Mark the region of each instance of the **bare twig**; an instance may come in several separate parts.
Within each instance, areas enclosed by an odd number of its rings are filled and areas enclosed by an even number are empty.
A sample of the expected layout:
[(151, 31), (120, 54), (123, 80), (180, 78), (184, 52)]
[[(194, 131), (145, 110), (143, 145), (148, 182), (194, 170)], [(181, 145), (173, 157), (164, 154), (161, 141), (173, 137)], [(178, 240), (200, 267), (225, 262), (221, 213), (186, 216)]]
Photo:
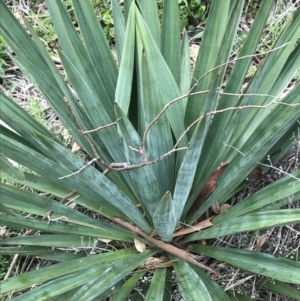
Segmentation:
[(127, 222), (119, 218), (113, 218), (113, 221), (127, 229), (141, 236), (149, 242), (156, 247), (160, 249), (176, 256), (184, 260), (210, 272), (216, 275), (220, 276), (218, 272), (202, 264), (196, 260), (198, 256), (176, 247), (175, 246), (156, 239), (148, 235), (139, 228), (138, 227)]
[(283, 171), (283, 170), (276, 167), (272, 165), (264, 164), (259, 162), (255, 162), (258, 163), (260, 165), (267, 167), (273, 168), (274, 169), (280, 172), (281, 173), (282, 173), (288, 176), (297, 180), (298, 181), (300, 181), (300, 179), (287, 172)]
[[(70, 197), (71, 197), (78, 193), (76, 192), (78, 191), (74, 190), (73, 191), (69, 193), (62, 198), (60, 202), (61, 204), (65, 204)], [(48, 219), (49, 220), (50, 219), (52, 214), (53, 214), (53, 210), (52, 212), (51, 210), (47, 212), (42, 218), (43, 222), (44, 221)], [(37, 231), (33, 230), (30, 230), (26, 232), (25, 235), (32, 235)]]
[[(82, 134), (84, 131), (84, 130), (82, 126), (74, 112), (73, 109), (72, 109), (70, 104), (66, 97), (64, 97), (64, 99), (74, 119), (77, 125), (81, 132)], [(91, 140), (88, 136), (85, 136), (85, 138), (90, 145), (93, 151), (95, 156), (100, 158), (100, 156), (99, 156), (95, 147)]]
[(91, 165), (91, 164), (101, 158), (98, 156), (96, 157), (91, 160), (85, 165), (78, 170), (72, 173), (58, 178), (59, 179), (61, 180), (62, 179), (70, 177), (76, 174), (78, 174), (84, 169), (88, 166)]
[[(209, 90), (203, 91), (198, 91), (194, 93), (192, 91), (198, 86), (202, 79), (210, 73), (224, 66), (237, 61), (243, 59), (256, 56), (256, 54), (252, 55), (247, 55), (228, 61), (225, 63), (219, 65), (211, 69), (205, 73), (197, 80), (195, 78), (195, 83), (186, 94), (183, 95), (174, 99), (164, 106), (164, 107), (156, 117), (150, 122), (145, 131), (143, 137), (142, 144), (142, 148), (144, 148), (146, 138), (148, 133), (150, 129), (153, 125), (164, 113), (171, 105), (178, 101), (186, 98), (192, 95), (195, 95), (208, 93)], [(274, 51), (286, 46), (287, 45), (291, 43), (289, 42), (277, 47), (272, 49), (261, 54), (266, 54)], [(258, 96), (262, 96), (273, 97), (275, 96), (260, 94), (255, 95)], [(228, 93), (228, 95), (234, 95), (229, 93)], [(224, 94), (226, 93), (220, 92), (218, 92)], [(246, 95), (252, 95), (250, 94), (245, 94)], [(243, 95), (244, 94), (239, 94), (239, 95)]]
[(106, 125), (98, 127), (98, 128), (91, 130), (86, 131), (82, 131), (82, 134), (85, 135), (85, 134), (95, 132), (106, 128), (114, 125), (118, 123), (118, 122), (121, 118), (121, 117), (116, 120), (116, 121)]

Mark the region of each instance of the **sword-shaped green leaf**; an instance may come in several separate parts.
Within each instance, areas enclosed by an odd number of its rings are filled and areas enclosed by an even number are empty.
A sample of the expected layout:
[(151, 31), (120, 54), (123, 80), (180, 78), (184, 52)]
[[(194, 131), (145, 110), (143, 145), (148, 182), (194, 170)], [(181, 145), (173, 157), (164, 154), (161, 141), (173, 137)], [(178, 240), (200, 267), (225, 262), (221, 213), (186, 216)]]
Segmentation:
[(153, 215), (153, 221), (156, 232), (160, 237), (162, 240), (168, 242), (172, 240), (172, 236), (175, 228), (176, 219), (175, 218), (175, 209), (171, 194), (168, 190), (162, 198), (158, 204), (156, 209)]
[(265, 254), (253, 251), (232, 249), (223, 247), (207, 246), (193, 245), (193, 251), (197, 253), (202, 253), (206, 255), (228, 263), (241, 269), (249, 271), (253, 273), (258, 274), (272, 278), (280, 281), (297, 284), (300, 283), (300, 266), (294, 262), (290, 260), (283, 258), (277, 258), (273, 255)]
[(192, 234), (183, 239), (184, 242), (199, 240), (204, 239), (215, 238), (237, 233), (249, 231), (255, 231), (261, 229), (265, 229), (279, 226), (283, 225), (287, 225), (300, 222), (300, 209), (285, 209), (283, 210), (277, 210), (265, 212), (259, 212), (245, 215), (235, 218), (223, 220), (222, 222), (202, 231)]

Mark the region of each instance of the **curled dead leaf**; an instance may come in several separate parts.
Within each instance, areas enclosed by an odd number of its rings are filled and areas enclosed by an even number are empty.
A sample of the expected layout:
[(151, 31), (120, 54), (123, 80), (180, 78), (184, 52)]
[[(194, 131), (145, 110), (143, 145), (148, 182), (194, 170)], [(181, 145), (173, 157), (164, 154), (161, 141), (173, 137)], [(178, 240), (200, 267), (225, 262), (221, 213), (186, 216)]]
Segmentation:
[(134, 242), (136, 250), (141, 253), (145, 251), (146, 249), (146, 244), (142, 242), (137, 239), (134, 239)]
[(257, 237), (257, 242), (253, 250), (255, 251), (259, 251), (263, 245), (266, 241), (269, 235), (270, 234), (266, 233), (262, 235)]
[(199, 210), (202, 205), (204, 201), (216, 188), (216, 184), (218, 179), (221, 175), (229, 163), (222, 162), (217, 170), (212, 173), (200, 192), (193, 205), (191, 208), (190, 213), (194, 214), (195, 213)]
[(162, 256), (158, 258), (154, 257), (151, 257), (146, 260), (141, 266), (141, 268), (150, 269), (159, 268), (163, 268), (172, 266), (172, 262), (166, 257), (164, 256)]

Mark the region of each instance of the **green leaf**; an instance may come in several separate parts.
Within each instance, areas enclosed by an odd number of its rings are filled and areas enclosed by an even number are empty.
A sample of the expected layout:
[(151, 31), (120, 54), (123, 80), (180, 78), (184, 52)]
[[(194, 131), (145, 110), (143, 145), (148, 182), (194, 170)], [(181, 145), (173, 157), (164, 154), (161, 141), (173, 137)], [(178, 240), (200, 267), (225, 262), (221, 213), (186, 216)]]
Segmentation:
[(299, 264), (287, 259), (281, 258), (276, 258), (275, 256), (247, 250), (239, 250), (221, 247), (207, 246), (193, 245), (193, 252), (202, 253), (208, 256), (225, 262), (242, 269), (248, 271), (275, 279), (280, 281), (297, 284), (300, 283), (300, 268)]
[[(230, 1), (213, 1), (210, 10), (204, 34), (202, 39), (201, 46), (196, 63), (193, 77), (192, 86), (207, 72), (216, 66), (217, 59), (222, 48), (223, 37), (226, 29), (229, 15), (229, 11)], [(205, 106), (207, 102), (205, 101), (206, 95), (204, 94), (199, 94), (194, 96), (190, 96), (187, 103), (185, 121), (186, 126), (190, 125), (194, 121), (206, 111)], [(193, 91), (196, 92), (208, 90), (215, 78), (217, 71), (214, 71), (205, 76)], [(214, 51), (210, 51), (213, 44)], [(189, 134), (191, 135), (193, 131)]]
[(174, 206), (171, 193), (168, 190), (158, 204), (156, 209), (153, 215), (153, 219), (154, 227), (157, 233), (163, 241), (169, 242), (172, 241), (172, 237), (175, 227), (175, 223), (176, 223)]
[(100, 265), (96, 265), (94, 266), (83, 270), (79, 272), (72, 273), (62, 277), (50, 281), (46, 284), (44, 284), (33, 290), (28, 291), (12, 299), (14, 301), (29, 301), (40, 300), (38, 301), (48, 300), (56, 296), (73, 289), (78, 287), (90, 280), (95, 278), (99, 273), (103, 272), (104, 268)]
[(219, 224), (219, 223), (227, 220), (228, 221), (235, 217), (237, 217), (261, 208), (283, 198), (290, 196), (300, 191), (299, 183), (300, 181), (300, 169), (289, 175), (282, 178), (254, 193), (242, 200), (242, 201), (231, 208), (212, 219), (213, 224)]
[(56, 141), (60, 143), (58, 139), (40, 123), (29, 114), (16, 103), (10, 99), (0, 91), (0, 98), (1, 106), (0, 115), (0, 119), (22, 137), (27, 143), (29, 147), (29, 145), (36, 150), (40, 148), (39, 144), (36, 140), (33, 135), (36, 130), (40, 132), (47, 137)]
[[(42, 192), (47, 193), (59, 198), (63, 198), (70, 193), (70, 190), (65, 188), (57, 183), (43, 177), (35, 175), (30, 173), (24, 172), (24, 180), (18, 179), (10, 175), (7, 175), (7, 178), (10, 179), (19, 184), (23, 184), (24, 185)], [(99, 204), (95, 203), (95, 201), (92, 201), (77, 194), (72, 200), (75, 203), (96, 212), (99, 210)], [(115, 213), (106, 208), (101, 207), (101, 215), (108, 217), (114, 216)]]
[(178, 15), (179, 17), (179, 6), (177, 1), (169, 0), (165, 0), (163, 4), (164, 4), (163, 9), (162, 28), (161, 37), (161, 50), (162, 54), (172, 73), (178, 85), (179, 85), (180, 71), (181, 66), (180, 61), (181, 56), (180, 41), (180, 25)]
[[(270, 10), (273, 5), (274, 0), (266, 0), (268, 1), (263, 1), (248, 35), (247, 36), (246, 40), (239, 53), (238, 58), (243, 58), (236, 61), (233, 69), (230, 73), (229, 78), (224, 89), (224, 93), (235, 93), (238, 95), (227, 95), (225, 94), (221, 96), (217, 109), (220, 110), (235, 106), (241, 89), (253, 58), (251, 55), (254, 53), (261, 38), (261, 35), (269, 15)], [(203, 152), (203, 160), (201, 160), (201, 167), (197, 173), (197, 182), (201, 179), (206, 180), (204, 176), (205, 174), (207, 178), (220, 164), (223, 160), (224, 154), (231, 149), (223, 144), (224, 140), (231, 136), (234, 132), (229, 130), (225, 132), (224, 131), (234, 112), (233, 110), (229, 110), (229, 111), (214, 115), (208, 134), (209, 140), (205, 145)], [(202, 188), (201, 184), (194, 191), (191, 197), (193, 199), (197, 196)], [(216, 149), (220, 150), (213, 156), (210, 155)]]
[(124, 249), (124, 250), (99, 254), (83, 258), (74, 259), (74, 260), (45, 267), (42, 269), (34, 270), (15, 277), (9, 278), (0, 282), (1, 290), (2, 293), (12, 292), (12, 291), (24, 289), (44, 282), (53, 279), (72, 273), (80, 272), (95, 266), (99, 269), (99, 265), (102, 265), (104, 269), (112, 264), (116, 261), (134, 254), (130, 249)]
[(52, 233), (63, 234), (67, 233), (72, 234), (81, 235), (83, 236), (88, 235), (91, 237), (106, 239), (112, 239), (119, 240), (132, 241), (132, 239), (128, 239), (124, 234), (118, 234), (117, 231), (111, 231), (97, 228), (93, 228), (85, 226), (59, 223), (44, 221), (39, 220), (8, 215), (2, 215), (1, 218), (1, 222), (8, 226), (38, 230), (39, 231), (44, 231), (48, 233)]
[(105, 198), (107, 202), (111, 203), (116, 209), (119, 208), (119, 204), (122, 203), (122, 212), (128, 216), (133, 222), (146, 232), (151, 232), (151, 228), (144, 218), (140, 212), (128, 197), (124, 194), (105, 176), (94, 168), (90, 166), (88, 166), (74, 154), (67, 149), (39, 134), (38, 136), (45, 146), (54, 154), (59, 158), (59, 162), (68, 169), (72, 168), (74, 173), (80, 169), (84, 166), (87, 166), (78, 174), (74, 175), (75, 178), (79, 179), (85, 183), (84, 187), (94, 186), (95, 191), (101, 191), (101, 195)]
[[(222, 202), (224, 195), (224, 191), (231, 191), (241, 183), (253, 170), (269, 150), (284, 133), (295, 123), (299, 116), (297, 109), (292, 111), (288, 105), (277, 105), (256, 129), (256, 135), (252, 135), (245, 143), (227, 167), (218, 180), (216, 189), (208, 198), (198, 212), (187, 221), (191, 222), (195, 221), (198, 217), (210, 207), (215, 200), (219, 200)], [(288, 95), (285, 100), (288, 104), (298, 103), (300, 100), (300, 85), (298, 84)]]
[(99, 83), (103, 83), (103, 88), (108, 95), (109, 98), (112, 102), (114, 99), (114, 92), (116, 85), (118, 75), (118, 71), (110, 48), (107, 40), (98, 20), (91, 2), (87, 1), (73, 0), (74, 9), (79, 23), (80, 28), (85, 44), (85, 48), (90, 57), (93, 64), (93, 70), (95, 70), (101, 81)]
[(200, 277), (197, 274), (189, 265), (188, 263), (181, 260), (176, 260), (178, 261), (173, 262), (174, 270), (175, 268), (176, 277), (180, 291), (184, 299), (184, 300), (197, 301), (214, 301), (211, 296), (210, 293)]
[(125, 300), (128, 295), (129, 295), (140, 279), (146, 272), (146, 271), (141, 270), (143, 271), (138, 271), (136, 272), (124, 283), (122, 287), (117, 294), (110, 300), (113, 301), (121, 301)]
[(142, 12), (144, 18), (153, 38), (153, 39), (158, 47), (159, 47), (160, 43), (160, 27), (158, 14), (158, 10), (156, 0), (150, 0), (146, 1), (142, 0), (137, 0), (137, 1)]
[(300, 291), (296, 288), (286, 283), (275, 280), (266, 280), (268, 281), (264, 282), (260, 288), (260, 289), (265, 290), (271, 292), (289, 297), (295, 300), (300, 300)]
[[(99, 191), (99, 187), (98, 184), (94, 183), (96, 185), (93, 190), (89, 184), (84, 185), (75, 177), (68, 177), (63, 179), (63, 182), (60, 178), (69, 174), (70, 174), (70, 170), (63, 167), (39, 153), (35, 152), (31, 149), (25, 146), (2, 135), (0, 135), (3, 148), (1, 153), (22, 165), (27, 167), (41, 175), (45, 176), (53, 182), (63, 187), (68, 190), (68, 193), (76, 188), (79, 194), (88, 199), (98, 207), (95, 211), (101, 213), (101, 207), (105, 207), (112, 210), (114, 212), (113, 216), (118, 213), (120, 216), (124, 216), (121, 211), (112, 206), (111, 204), (106, 202)], [(78, 156), (74, 156), (75, 161), (79, 160)], [(50, 169), (52, 173), (48, 173)]]
[(124, 41), (126, 41), (125, 34), (125, 22), (120, 5), (117, 1), (118, 0), (113, 0), (112, 3), (112, 9), (114, 25), (115, 35), (115, 40), (117, 53), (119, 65), (121, 62), (121, 57), (122, 57)]
[(188, 197), (191, 190), (197, 165), (201, 152), (207, 127), (206, 116), (204, 116), (198, 123), (189, 145), (188, 149), (185, 154), (182, 165), (180, 167), (176, 182), (174, 194), (174, 202), (176, 218), (176, 225), (180, 219)]
[(259, 212), (245, 215), (235, 218), (227, 219), (209, 228), (197, 233), (192, 234), (183, 239), (184, 242), (193, 241), (203, 239), (213, 238), (220, 237), (231, 234), (243, 232), (269, 228), (278, 226), (291, 224), (300, 222), (300, 209), (286, 209), (284, 210), (277, 210), (266, 212)]
[[(0, 1), (0, 10), (5, 13), (0, 15), (0, 31), (2, 35), (15, 54), (15, 56), (11, 56), (25, 75), (41, 90), (48, 102), (61, 121), (68, 125), (69, 130), (72, 132), (72, 136), (83, 145), (88, 152), (91, 153), (91, 148), (85, 139), (81, 135), (75, 122), (71, 116), (70, 111), (67, 105), (62, 99), (66, 96), (70, 100), (72, 95), (69, 89), (63, 80), (50, 56), (46, 51), (41, 42), (29, 25), (29, 23), (25, 21), (32, 36), (33, 40), (27, 33), (4, 3), (3, 1)], [(40, 125), (33, 127), (42, 133), (47, 136)], [(18, 124), (15, 119), (11, 123), (6, 121), (7, 124), (11, 124), (11, 127), (14, 127), (14, 122)], [(32, 121), (25, 126), (25, 129), (35, 121)], [(24, 120), (20, 117), (19, 122)], [(51, 135), (52, 138), (54, 136), (49, 132), (47, 133)], [(1, 98), (4, 95), (0, 93)]]
[(253, 301), (253, 299), (252, 298), (240, 293), (236, 292), (234, 294), (227, 292), (227, 294), (229, 297), (231, 301)]
[(135, 8), (133, 4), (129, 13), (126, 28), (125, 35), (124, 39), (125, 39), (123, 48), (122, 57), (120, 64), (120, 68), (118, 80), (115, 95), (115, 100), (121, 108), (126, 116), (128, 113), (131, 97), (133, 79), (133, 75), (135, 52)]
[[(141, 47), (142, 39), (137, 31), (137, 41), (139, 52), (139, 56), (141, 60), (138, 82), (139, 96), (139, 101), (141, 105), (140, 109), (142, 118), (141, 132), (144, 132), (144, 153), (148, 161), (156, 160), (161, 156), (169, 152), (173, 147), (173, 139), (171, 130), (165, 115), (163, 115), (149, 128), (149, 124), (158, 116), (163, 106), (161, 99), (165, 97), (162, 90), (152, 88), (156, 85), (157, 77), (157, 71), (153, 72), (154, 71), (151, 67), (151, 64), (145, 56), (144, 58)], [(174, 172), (174, 154), (171, 154), (162, 160), (152, 165), (157, 180), (160, 186), (160, 191), (164, 192), (173, 190)], [(147, 131), (147, 135), (145, 138), (145, 131)]]
[(166, 279), (166, 275), (167, 269), (165, 268), (156, 268), (149, 288), (146, 296), (145, 301), (163, 301), (164, 299), (165, 283)]
[(0, 154), (0, 165), (1, 177), (9, 176), (10, 177), (16, 178), (20, 180), (23, 180), (25, 177), (24, 173), (21, 169), (17, 167), (2, 154)]
[(216, 300), (216, 301), (220, 300), (221, 301), (229, 301), (229, 299), (224, 290), (219, 286), (220, 285), (198, 267), (194, 265), (190, 265), (190, 266), (197, 274), (202, 280), (205, 285), (207, 289), (211, 295), (214, 301)]
[[(52, 1), (46, 0), (50, 15), (64, 54), (72, 64), (80, 76), (78, 77), (88, 84), (90, 91), (85, 97), (89, 99), (82, 104), (86, 110), (92, 106), (95, 109), (90, 111), (89, 116), (95, 128), (101, 126), (101, 124), (97, 124), (95, 117), (98, 116), (98, 118), (105, 112), (112, 121), (114, 117), (113, 106), (113, 98), (109, 97), (108, 87), (106, 87), (100, 76), (101, 73), (105, 76), (110, 76), (110, 74), (104, 74), (100, 71), (100, 75), (97, 71), (97, 69), (90, 55), (89, 50), (85, 49), (68, 14), (61, 1)], [(79, 6), (82, 1), (74, 2), (78, 19), (83, 24), (85, 24), (81, 30), (84, 30), (84, 37), (94, 40), (96, 35), (101, 30), (98, 24), (95, 14), (91, 10), (91, 4), (86, 2), (84, 6)], [(86, 24), (86, 17), (83, 12), (90, 16), (94, 15), (94, 17)], [(95, 98), (88, 98), (90, 93), (98, 96)], [(99, 106), (104, 107), (104, 112), (99, 112)], [(78, 92), (80, 89), (75, 85), (73, 88)], [(89, 49), (96, 49), (95, 45), (91, 48), (89, 44)], [(95, 42), (96, 44), (101, 43), (98, 37), (97, 38), (99, 42)], [(82, 103), (86, 98), (81, 97)], [(94, 32), (89, 31), (94, 27)], [(99, 44), (100, 49), (104, 45)], [(99, 58), (101, 56), (97, 50)], [(101, 102), (97, 100), (101, 98)]]
[[(151, 165), (147, 165), (142, 167), (129, 170), (133, 185), (132, 189), (143, 208), (146, 213), (149, 220), (152, 220), (152, 216), (161, 197), (161, 193), (159, 187), (155, 174)], [(116, 118), (121, 118), (118, 123), (118, 128), (121, 135), (123, 139), (125, 152), (128, 165), (136, 165), (144, 163), (142, 154), (129, 148), (133, 148), (137, 150), (142, 146), (142, 142), (138, 134), (132, 125), (119, 106), (116, 103), (115, 106)]]
[(126, 236), (126, 232), (130, 235), (130, 231), (123, 231), (119, 232), (120, 228), (114, 226), (110, 223), (95, 219), (88, 216), (78, 211), (58, 202), (46, 197), (41, 196), (37, 194), (31, 193), (18, 188), (0, 183), (0, 188), (2, 200), (3, 204), (7, 207), (24, 213), (28, 213), (36, 215), (44, 216), (49, 212), (53, 212), (50, 218), (62, 218), (62, 219), (78, 225), (82, 225), (90, 227), (94, 227), (108, 231), (111, 231), (122, 235)]
[[(191, 72), (190, 59), (190, 55), (189, 44), (188, 35), (186, 31), (184, 31), (182, 40), (181, 51), (181, 60), (180, 79), (180, 83), (179, 85), (182, 96), (183, 95), (187, 94), (190, 88), (191, 82)], [(185, 108), (186, 104), (187, 98), (183, 100), (182, 101)]]
[[(178, 86), (171, 72), (161, 54), (159, 49), (156, 45), (144, 21), (141, 17), (139, 12), (137, 10), (136, 15), (137, 29), (139, 34), (137, 38), (142, 45), (139, 55), (145, 59), (143, 60), (148, 62), (148, 73), (149, 78), (146, 83), (151, 92), (156, 94), (158, 98), (151, 97), (153, 101), (158, 102), (159, 110), (160, 110), (172, 100), (181, 96)], [(182, 102), (178, 101), (171, 105), (169, 109), (166, 110), (166, 114), (175, 136), (177, 140), (181, 136), (185, 129), (183, 119), (183, 106)], [(183, 138), (182, 144), (186, 145), (187, 140)], [(149, 117), (153, 118), (157, 115)]]
[(72, 297), (71, 301), (91, 301), (95, 299), (99, 295), (106, 290), (110, 288), (126, 276), (141, 264), (148, 258), (152, 255), (156, 253), (156, 251), (146, 250), (146, 251), (124, 259), (116, 263), (114, 263), (113, 267), (108, 268), (102, 273), (98, 276), (92, 279), (79, 289), (77, 293)]
[(106, 247), (106, 242), (101, 242), (101, 238), (96, 238), (88, 237), (89, 233), (87, 231), (86, 236), (73, 235), (69, 234), (47, 234), (32, 236), (23, 236), (13, 237), (6, 239), (1, 240), (1, 245), (10, 245), (35, 246), (39, 246), (55, 248), (75, 248), (77, 247), (92, 248), (93, 246), (98, 247)]

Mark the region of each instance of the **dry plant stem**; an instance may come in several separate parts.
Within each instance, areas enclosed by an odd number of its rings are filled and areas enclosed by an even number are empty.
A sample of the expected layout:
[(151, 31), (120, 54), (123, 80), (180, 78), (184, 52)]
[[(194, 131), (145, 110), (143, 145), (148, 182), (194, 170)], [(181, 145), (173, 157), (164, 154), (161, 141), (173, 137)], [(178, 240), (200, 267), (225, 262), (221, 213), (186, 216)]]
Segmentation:
[(19, 257), (19, 254), (15, 254), (8, 270), (4, 278), (4, 280), (8, 279), (10, 276), (16, 264)]
[[(199, 84), (202, 79), (207, 75), (212, 72), (224, 66), (242, 59), (256, 56), (256, 54), (252, 55), (247, 55), (228, 61), (225, 63), (219, 65), (211, 69), (205, 73), (197, 80), (195, 78), (195, 83), (187, 93), (179, 97), (174, 99), (167, 104), (165, 106), (160, 112), (150, 123), (146, 129), (143, 136), (142, 144), (142, 148), (144, 148), (146, 137), (150, 129), (153, 125), (163, 114), (171, 105), (178, 101), (186, 98), (192, 95), (196, 95), (201, 94), (208, 93), (208, 89), (207, 91), (200, 91), (193, 93), (192, 92)], [(288, 45), (291, 42), (289, 42), (273, 49), (265, 52), (261, 54), (266, 54), (272, 52)], [(264, 95), (260, 95), (258, 96), (262, 96)]]
[(118, 123), (118, 122), (121, 118), (121, 117), (116, 120), (116, 121), (106, 125), (98, 127), (98, 128), (91, 130), (86, 131), (82, 131), (82, 134), (85, 135), (85, 134), (95, 132), (106, 128), (114, 125)]
[[(73, 191), (63, 197), (60, 202), (61, 204), (65, 204), (70, 197), (71, 197), (78, 193), (76, 192), (78, 191), (74, 190)], [(43, 221), (49, 219), (53, 213), (53, 211), (48, 211), (43, 217), (42, 219)], [(25, 235), (32, 235), (37, 231), (35, 230), (28, 230), (30, 231), (26, 231)]]
[(182, 259), (183, 260), (193, 264), (216, 275), (220, 276), (218, 272), (202, 264), (196, 260), (198, 256), (176, 247), (172, 245), (156, 239), (148, 235), (139, 228), (127, 222), (126, 222), (119, 218), (113, 218), (113, 221), (127, 229), (131, 231), (136, 233), (141, 236), (153, 245), (158, 248), (176, 256)]

